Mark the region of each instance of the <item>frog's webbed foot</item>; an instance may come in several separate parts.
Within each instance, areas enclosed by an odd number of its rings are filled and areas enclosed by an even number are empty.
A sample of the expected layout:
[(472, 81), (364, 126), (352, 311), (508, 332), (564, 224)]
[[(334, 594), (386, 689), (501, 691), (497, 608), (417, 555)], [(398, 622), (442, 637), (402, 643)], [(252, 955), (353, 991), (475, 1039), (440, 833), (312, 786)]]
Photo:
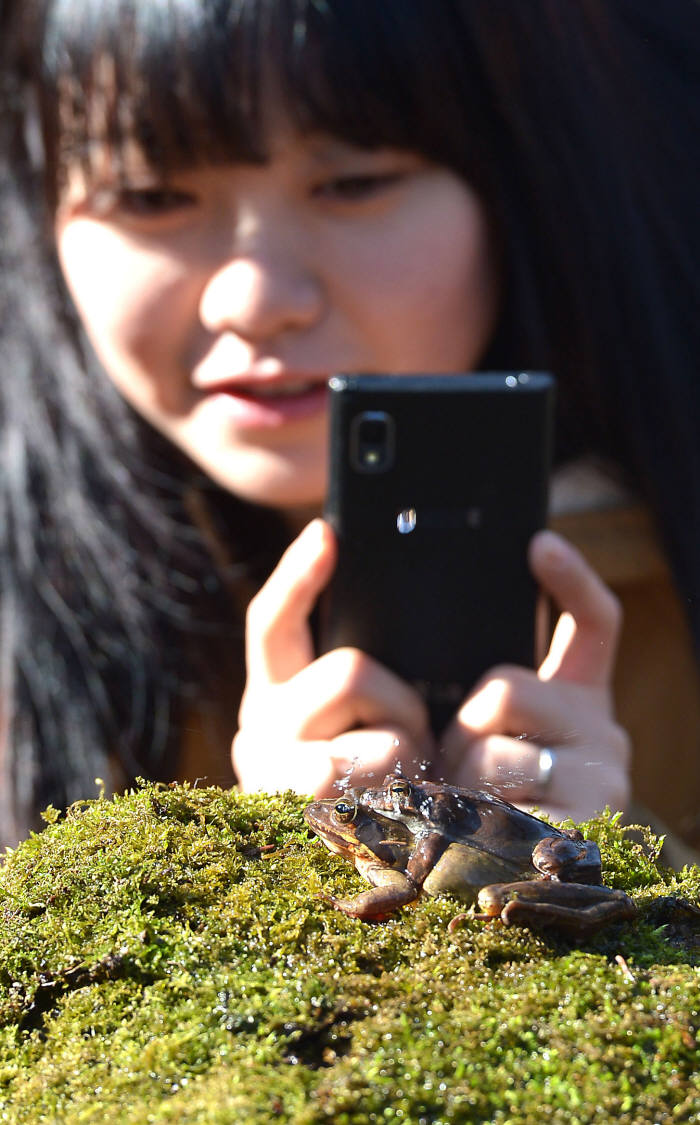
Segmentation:
[(468, 912), (460, 912), (451, 919), (447, 926), (447, 929), (449, 933), (453, 932), (465, 921), (471, 918), (486, 919), (488, 915), (481, 915)]
[(633, 901), (622, 891), (601, 886), (543, 881), (528, 881), (521, 883), (495, 885), (481, 889), (478, 901), (485, 913), (479, 917), (499, 917), (504, 924), (525, 926), (533, 929), (552, 928), (558, 932), (580, 937), (587, 937), (606, 925), (616, 922), (631, 920), (637, 915), (637, 909)]

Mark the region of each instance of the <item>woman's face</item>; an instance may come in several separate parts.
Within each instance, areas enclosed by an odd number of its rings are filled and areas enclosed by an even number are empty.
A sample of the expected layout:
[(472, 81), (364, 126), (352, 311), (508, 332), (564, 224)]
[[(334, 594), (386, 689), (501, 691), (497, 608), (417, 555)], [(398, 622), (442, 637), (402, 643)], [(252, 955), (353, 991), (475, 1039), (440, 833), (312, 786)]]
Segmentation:
[(159, 182), (136, 155), (130, 160), (126, 187), (106, 181), (87, 191), (78, 173), (71, 178), (55, 222), (60, 262), (82, 321), (110, 378), (130, 403), (216, 481), (245, 499), (290, 509), (319, 504), (325, 490), (326, 380), (333, 372), (435, 373), (468, 370), (477, 363), (489, 340), (495, 316), (496, 287), (486, 222), (480, 202), (467, 184), (451, 172), (402, 150), (361, 150), (325, 135), (302, 136), (280, 127), (274, 135), (269, 162), (198, 168)]

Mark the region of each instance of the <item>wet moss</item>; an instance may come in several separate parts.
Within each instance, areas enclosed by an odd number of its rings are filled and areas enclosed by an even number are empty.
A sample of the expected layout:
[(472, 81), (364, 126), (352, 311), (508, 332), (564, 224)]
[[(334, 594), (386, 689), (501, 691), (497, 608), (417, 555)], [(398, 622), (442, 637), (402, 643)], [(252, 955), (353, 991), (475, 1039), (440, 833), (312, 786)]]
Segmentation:
[(203, 1125), (281, 1122), (343, 1125), (550, 1122), (700, 1122), (700, 928), (689, 904), (700, 900), (700, 870), (669, 871), (658, 865), (659, 842), (646, 832), (630, 833), (607, 813), (582, 827), (602, 845), (605, 882), (631, 892), (642, 909), (638, 922), (613, 926), (582, 945), (474, 919), (448, 934), (447, 925), (459, 906), (446, 898), (422, 901), (386, 923), (370, 925), (341, 916), (315, 897), (323, 890), (346, 896), (363, 887), (358, 875), (310, 836), (301, 817), (304, 800), (291, 794), (242, 796), (218, 790), (145, 785), (123, 797), (79, 804), (64, 818), (49, 810), (47, 828), (8, 854), (0, 872), (0, 1122), (100, 1123), (112, 1116), (124, 1125), (173, 1122)]

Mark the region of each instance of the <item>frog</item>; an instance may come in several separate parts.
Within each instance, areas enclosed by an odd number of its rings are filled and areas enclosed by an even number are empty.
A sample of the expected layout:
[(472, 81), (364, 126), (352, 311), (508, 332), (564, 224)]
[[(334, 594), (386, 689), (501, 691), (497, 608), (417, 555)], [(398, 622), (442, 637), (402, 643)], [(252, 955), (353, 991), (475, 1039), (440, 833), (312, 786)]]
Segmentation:
[[(504, 925), (520, 925), (535, 929), (551, 928), (573, 936), (586, 937), (608, 923), (633, 919), (638, 911), (626, 893), (602, 885), (600, 850), (577, 829), (558, 828), (516, 807), (497, 794), (428, 781), (415, 783), (397, 773), (388, 775), (380, 787), (349, 787), (341, 797), (312, 802), (303, 812), (308, 825), (332, 851), (350, 860), (373, 888), (347, 900), (323, 895), (328, 903), (348, 916), (366, 921), (384, 921), (401, 908), (418, 901), (421, 895), (452, 894), (471, 906), (476, 919), (498, 918)], [(467, 915), (458, 914), (448, 926), (452, 932)]]

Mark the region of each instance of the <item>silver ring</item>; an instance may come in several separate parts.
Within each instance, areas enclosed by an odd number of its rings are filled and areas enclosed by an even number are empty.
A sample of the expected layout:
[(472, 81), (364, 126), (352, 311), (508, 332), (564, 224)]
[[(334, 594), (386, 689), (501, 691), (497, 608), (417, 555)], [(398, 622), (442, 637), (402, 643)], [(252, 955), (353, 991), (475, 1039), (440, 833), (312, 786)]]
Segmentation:
[(539, 749), (537, 775), (535, 779), (535, 783), (540, 791), (546, 791), (551, 783), (552, 775), (556, 762), (556, 752), (552, 749), (547, 747), (543, 747)]

